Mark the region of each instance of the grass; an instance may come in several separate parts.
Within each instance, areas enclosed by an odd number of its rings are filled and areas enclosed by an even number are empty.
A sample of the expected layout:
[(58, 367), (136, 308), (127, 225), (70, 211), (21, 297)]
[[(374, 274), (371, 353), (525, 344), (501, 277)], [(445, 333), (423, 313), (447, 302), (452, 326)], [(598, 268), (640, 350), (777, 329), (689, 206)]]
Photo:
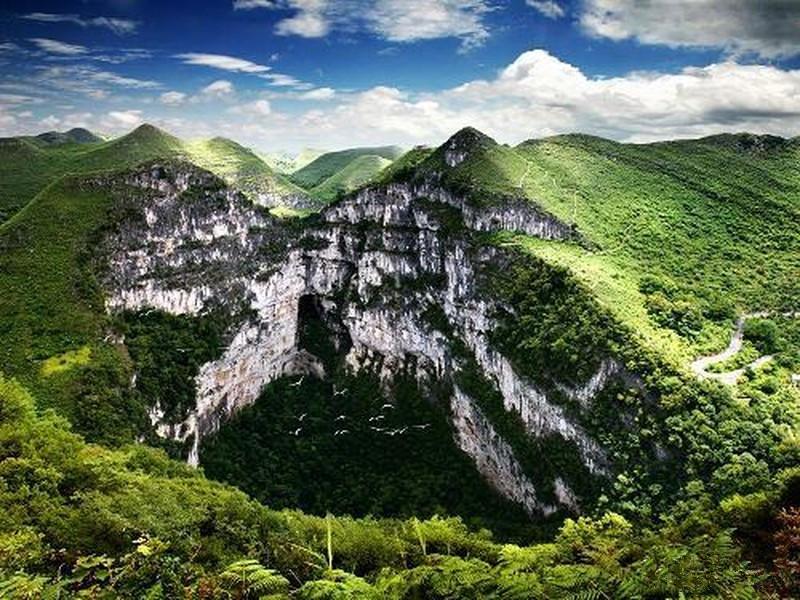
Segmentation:
[[(479, 204), (501, 202), (508, 198), (524, 198), (563, 221), (576, 226), (593, 250), (565, 244), (504, 237), (501, 242), (520, 244), (531, 253), (570, 268), (620, 320), (639, 333), (651, 347), (661, 347), (677, 361), (726, 346), (735, 313), (747, 311), (797, 309), (800, 292), (800, 229), (787, 225), (800, 221), (800, 176), (796, 168), (800, 147), (796, 141), (741, 135), (643, 145), (623, 144), (583, 135), (569, 135), (530, 141), (511, 148), (467, 129), (454, 137), (455, 143), (467, 146), (467, 159), (451, 169), (444, 161), (444, 146), (420, 162), (412, 174), (399, 174), (400, 178), (441, 176), (444, 184)], [(675, 324), (667, 312), (673, 309), (690, 313), (698, 322)], [(662, 291), (658, 297), (642, 293), (640, 286), (648, 280), (658, 281)]]
[(186, 143), (146, 123), (127, 135), (106, 142), (66, 143), (46, 143), (36, 138), (0, 138), (0, 224), (21, 209), (49, 184), (64, 175), (130, 167), (149, 160), (181, 157), (192, 161), (222, 178), (229, 184), (238, 188), (256, 202), (261, 194), (279, 198), (287, 196), (306, 196), (305, 192), (293, 184), (284, 176), (274, 172), (264, 161), (248, 149), (224, 138)]
[(302, 168), (292, 174), (291, 179), (294, 183), (305, 189), (310, 190), (320, 185), (328, 179), (344, 169), (355, 160), (362, 156), (377, 156), (393, 162), (404, 153), (399, 147), (393, 146), (386, 147), (364, 148), (357, 148), (323, 154)]
[(199, 166), (208, 170), (219, 176), (229, 184), (239, 189), (257, 203), (263, 197), (306, 196), (306, 192), (291, 182), (283, 175), (274, 171), (268, 164), (253, 152), (231, 140), (218, 137), (213, 139), (190, 142), (184, 146), (190, 160)]
[(54, 374), (65, 372), (75, 367), (85, 365), (89, 363), (91, 359), (91, 347), (87, 345), (75, 350), (71, 350), (59, 355), (51, 357), (43, 361), (40, 372), (43, 377), (48, 377)]
[(333, 175), (325, 180), (319, 185), (311, 189), (309, 193), (315, 198), (326, 203), (355, 190), (374, 180), (387, 167), (392, 164), (392, 161), (377, 155), (361, 155)]

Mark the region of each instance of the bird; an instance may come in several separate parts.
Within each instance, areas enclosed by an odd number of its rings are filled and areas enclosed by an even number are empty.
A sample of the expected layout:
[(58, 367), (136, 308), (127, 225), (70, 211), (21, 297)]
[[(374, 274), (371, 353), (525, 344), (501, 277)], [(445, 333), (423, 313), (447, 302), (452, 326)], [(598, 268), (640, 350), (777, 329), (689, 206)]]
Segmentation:
[(347, 389), (337, 390), (335, 386), (334, 387), (333, 392), (333, 396), (339, 396), (344, 395), (347, 391)]
[(383, 415), (378, 415), (369, 418), (369, 422), (372, 422), (384, 419), (386, 417)]
[(292, 434), (294, 436), (299, 436), (300, 432), (302, 431), (302, 427), (298, 427)]
[(423, 424), (413, 425), (414, 428), (423, 430), (428, 428), (431, 425), (428, 423)]
[(342, 435), (350, 433), (350, 431), (345, 429), (341, 429), (343, 430), (337, 430), (334, 434), (335, 436)]
[(378, 427), (370, 426), (370, 429), (377, 432), (385, 432), (386, 430), (386, 429)]
[(344, 420), (348, 417), (345, 415), (340, 415), (335, 418), (335, 421), (339, 421)]
[(408, 427), (403, 427), (394, 431), (397, 433), (402, 435), (403, 434), (407, 431)]
[(301, 377), (297, 382), (289, 384), (290, 387), (298, 387), (302, 384), (304, 380), (304, 376), (301, 376)]
[(388, 403), (381, 405), (381, 409), (393, 409), (395, 408), (394, 405)]
[(304, 420), (308, 413), (304, 413), (297, 417), (297, 418), (299, 422), (302, 422)]
[(390, 431), (386, 431), (384, 432), (386, 435), (393, 436), (397, 434), (397, 430), (392, 430)]

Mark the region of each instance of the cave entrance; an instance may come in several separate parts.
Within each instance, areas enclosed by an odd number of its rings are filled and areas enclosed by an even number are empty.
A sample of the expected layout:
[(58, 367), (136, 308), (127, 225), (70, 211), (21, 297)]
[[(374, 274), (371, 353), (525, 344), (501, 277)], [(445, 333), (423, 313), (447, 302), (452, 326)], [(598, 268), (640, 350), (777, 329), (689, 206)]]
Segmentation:
[(347, 329), (341, 321), (339, 307), (335, 302), (316, 295), (305, 295), (300, 297), (298, 305), (298, 347), (317, 357), (323, 364), (327, 370), (332, 369), (339, 359), (350, 349), (351, 341)]

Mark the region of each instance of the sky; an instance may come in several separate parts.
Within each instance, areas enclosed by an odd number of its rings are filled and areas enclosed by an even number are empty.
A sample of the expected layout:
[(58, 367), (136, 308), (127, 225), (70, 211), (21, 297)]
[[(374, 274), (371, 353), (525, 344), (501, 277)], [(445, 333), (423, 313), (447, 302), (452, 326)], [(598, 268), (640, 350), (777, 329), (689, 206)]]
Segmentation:
[(463, 126), (472, 125), (505, 144), (562, 133), (583, 132), (623, 141), (638, 142), (740, 131), (800, 136), (800, 0), (42, 0), (4, 0), (0, 12), (0, 137), (84, 127), (108, 136), (120, 135), (147, 121), (186, 139), (225, 136), (262, 151), (295, 153), (304, 148), (332, 149), (365, 145), (437, 145)]

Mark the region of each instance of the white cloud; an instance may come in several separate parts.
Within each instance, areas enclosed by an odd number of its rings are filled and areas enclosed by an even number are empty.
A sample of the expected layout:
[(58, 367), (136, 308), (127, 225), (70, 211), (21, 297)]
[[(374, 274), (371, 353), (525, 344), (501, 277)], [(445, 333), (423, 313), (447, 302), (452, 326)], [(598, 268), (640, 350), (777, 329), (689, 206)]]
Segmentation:
[(299, 98), (303, 100), (314, 100), (318, 101), (323, 100), (332, 100), (336, 96), (336, 92), (333, 88), (326, 87), (317, 88), (301, 94)]
[(800, 131), (800, 70), (787, 70), (772, 66), (741, 64), (731, 61), (685, 69), (677, 73), (635, 73), (607, 79), (588, 76), (576, 67), (562, 61), (542, 49), (524, 53), (490, 80), (477, 80), (440, 92), (410, 94), (394, 87), (377, 87), (355, 94), (341, 94), (337, 103), (307, 111), (284, 122), (274, 114), (268, 122), (231, 127), (231, 135), (252, 146), (269, 146), (274, 138), (296, 147), (323, 143), (330, 147), (395, 143), (406, 145), (441, 142), (461, 127), (472, 125), (503, 142), (517, 143), (525, 139), (569, 132), (583, 132), (626, 141), (647, 141), (680, 137), (695, 137), (728, 131), (797, 135)]
[(46, 38), (30, 38), (29, 41), (35, 44), (40, 49), (48, 53), (66, 56), (77, 56), (86, 54), (89, 50), (85, 47), (80, 45), (76, 45)]
[(4, 42), (0, 44), (0, 53), (8, 53), (17, 52), (23, 50), (18, 45), (12, 42)]
[(43, 128), (49, 129), (53, 129), (57, 127), (61, 123), (61, 119), (58, 118), (54, 115), (50, 115), (42, 119), (38, 123), (38, 125)]
[(38, 67), (28, 83), (41, 90), (46, 90), (51, 94), (63, 95), (65, 93), (80, 94), (96, 100), (103, 100), (109, 97), (111, 90), (137, 90), (156, 89), (161, 86), (158, 82), (127, 77), (89, 65), (59, 64)]
[(258, 8), (277, 8), (277, 3), (272, 0), (234, 0), (233, 5), (234, 10), (250, 10)]
[(186, 101), (187, 97), (185, 93), (174, 91), (170, 91), (164, 93), (160, 95), (159, 100), (161, 103), (170, 106), (178, 106), (182, 104)]
[(275, 86), (284, 87), (293, 87), (297, 89), (310, 89), (312, 85), (301, 81), (289, 75), (273, 72), (271, 67), (240, 58), (224, 55), (200, 53), (184, 53), (175, 56), (180, 59), (186, 64), (208, 67), (233, 72), (251, 74), (266, 80)]
[(23, 104), (34, 104), (41, 103), (41, 99), (27, 95), (0, 93), (0, 106), (11, 106)]
[(276, 25), (276, 32), (281, 35), (295, 35), (308, 38), (324, 37), (330, 31), (330, 22), (326, 12), (328, 8), (328, 0), (289, 0), (289, 6), (298, 12), (293, 16), (282, 20)]
[(232, 95), (234, 92), (234, 86), (230, 81), (224, 80), (217, 80), (202, 89), (200, 94), (207, 96), (219, 98)]
[(272, 114), (272, 109), (270, 103), (266, 100), (262, 99), (256, 101), (230, 108), (230, 113), (255, 117), (264, 117)]
[(140, 23), (132, 20), (112, 17), (105, 17), (83, 18), (75, 14), (63, 14), (41, 13), (37, 13), (24, 14), (21, 18), (34, 21), (46, 23), (72, 23), (84, 27), (100, 27), (109, 29), (118, 35), (123, 35), (135, 33)]
[(397, 42), (407, 42), (443, 38), (458, 38), (462, 40), (462, 48), (468, 48), (482, 44), (490, 35), (484, 20), (484, 15), (492, 10), (492, 4), (487, 0), (277, 0), (273, 2), (254, 0), (238, 0), (249, 8), (264, 8), (279, 9), (293, 12), (290, 16), (279, 21), (276, 26), (276, 32), (281, 35), (295, 35), (308, 38), (324, 37), (336, 29), (346, 32), (365, 31), (387, 40)]
[(138, 110), (113, 110), (108, 113), (108, 117), (112, 124), (111, 127), (117, 126), (128, 127), (134, 127), (143, 122), (142, 111)]
[(664, 0), (585, 0), (581, 20), (582, 28), (592, 35), (617, 40), (634, 38), (643, 43), (665, 45), (673, 47), (716, 47), (735, 53), (755, 53), (763, 57), (787, 56), (800, 54), (800, 2), (793, 0)]
[(554, 0), (526, 0), (527, 4), (535, 9), (548, 18), (555, 19), (563, 17), (565, 14), (565, 10), (559, 3)]
[[(514, 143), (530, 138), (570, 132), (582, 132), (625, 141), (645, 141), (683, 137), (695, 137), (728, 131), (747, 131), (788, 136), (800, 134), (800, 71), (768, 65), (743, 64), (730, 60), (671, 73), (637, 72), (610, 78), (593, 77), (543, 50), (526, 51), (491, 78), (471, 81), (443, 91), (411, 92), (383, 86), (357, 92), (337, 91), (329, 101), (304, 111), (299, 103), (292, 114), (283, 113), (265, 99), (244, 103), (210, 114), (203, 103), (189, 105), (179, 120), (170, 121), (176, 134), (186, 137), (225, 135), (249, 146), (274, 150), (278, 139), (282, 147), (297, 149), (305, 146), (350, 147), (358, 145), (440, 143), (463, 126), (472, 125), (503, 142)], [(146, 116), (139, 111), (122, 111), (123, 118), (106, 116), (93, 122), (99, 131), (115, 131), (129, 127)], [(290, 92), (273, 96), (282, 100), (300, 99), (306, 94)], [(17, 98), (5, 115), (20, 110), (26, 103)], [(2, 127), (4, 131), (25, 126), (18, 123)], [(147, 115), (147, 121), (159, 123), (157, 115)]]
[(247, 60), (225, 55), (210, 54), (202, 53), (183, 53), (175, 56), (182, 60), (184, 64), (204, 66), (227, 71), (254, 74), (265, 73), (270, 70), (270, 67), (252, 62)]
[(117, 126), (128, 127), (133, 127), (142, 123), (144, 121), (141, 110), (128, 110), (126, 111), (112, 111), (108, 113), (108, 117), (112, 123), (111, 127)]

